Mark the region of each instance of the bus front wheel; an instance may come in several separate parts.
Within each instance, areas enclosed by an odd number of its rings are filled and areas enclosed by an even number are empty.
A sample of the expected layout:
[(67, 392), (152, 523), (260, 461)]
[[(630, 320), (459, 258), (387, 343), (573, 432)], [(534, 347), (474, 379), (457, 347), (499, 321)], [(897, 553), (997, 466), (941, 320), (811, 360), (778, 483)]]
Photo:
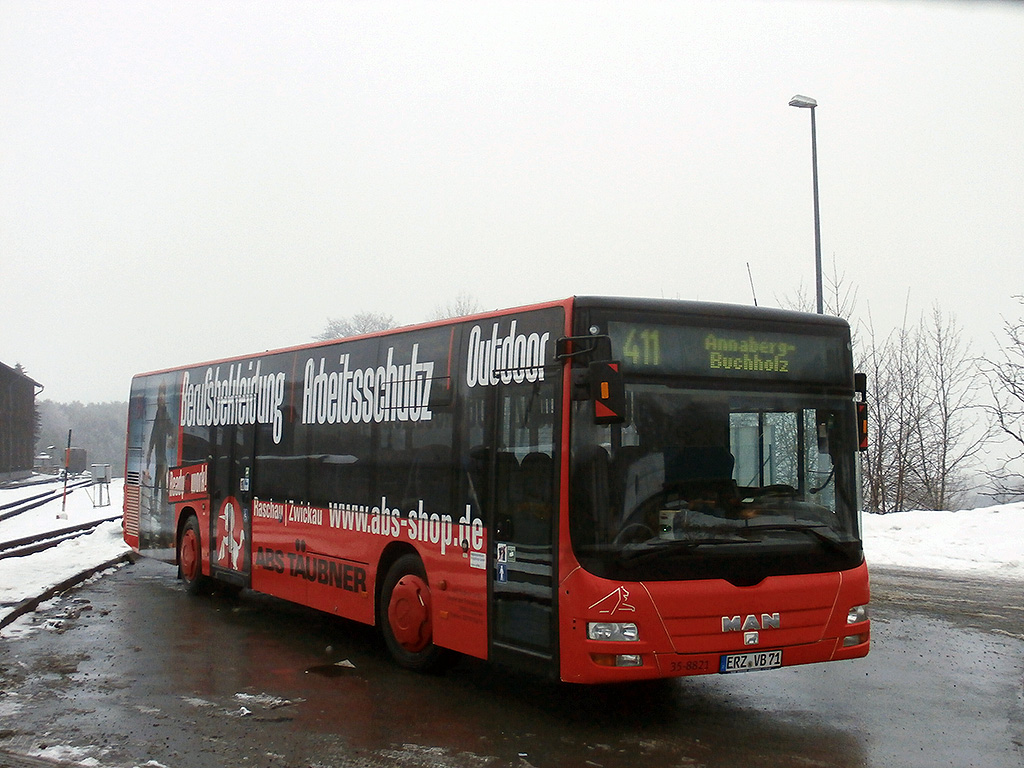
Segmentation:
[(414, 554), (406, 554), (399, 558), (390, 568), (385, 579), (381, 593), (380, 613), (382, 633), (390, 654), (404, 668), (419, 671), (432, 671), (441, 667), (449, 654), (433, 644), (432, 628), (431, 595), (425, 569), (419, 557)]
[(202, 573), (201, 554), (201, 535), (197, 518), (191, 515), (185, 524), (178, 542), (178, 555), (179, 575), (185, 585), (187, 593), (195, 595), (202, 593), (206, 587), (207, 579)]

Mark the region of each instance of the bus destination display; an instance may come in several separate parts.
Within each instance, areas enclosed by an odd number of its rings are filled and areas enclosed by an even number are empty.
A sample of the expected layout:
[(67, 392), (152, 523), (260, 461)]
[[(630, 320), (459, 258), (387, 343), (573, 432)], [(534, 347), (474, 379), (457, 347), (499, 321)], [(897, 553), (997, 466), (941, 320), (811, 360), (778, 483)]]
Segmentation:
[(638, 373), (709, 376), (731, 378), (797, 379), (840, 384), (849, 383), (851, 373), (843, 362), (848, 351), (841, 337), (729, 329), (704, 326), (686, 326), (610, 321), (608, 327), (615, 355), (621, 357), (626, 370)]

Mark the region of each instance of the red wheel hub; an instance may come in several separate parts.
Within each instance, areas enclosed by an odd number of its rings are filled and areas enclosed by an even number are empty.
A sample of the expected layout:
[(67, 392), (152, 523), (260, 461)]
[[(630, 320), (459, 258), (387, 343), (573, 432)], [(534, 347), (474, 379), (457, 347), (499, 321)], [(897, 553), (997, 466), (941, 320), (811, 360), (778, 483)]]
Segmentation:
[(388, 619), (391, 630), (398, 643), (409, 652), (416, 653), (424, 649), (431, 642), (432, 632), (429, 587), (423, 579), (413, 574), (407, 574), (397, 583), (392, 592), (388, 608)]
[(200, 574), (198, 543), (195, 533), (191, 528), (187, 528), (183, 534), (180, 550), (180, 565), (184, 578), (188, 581), (194, 581)]

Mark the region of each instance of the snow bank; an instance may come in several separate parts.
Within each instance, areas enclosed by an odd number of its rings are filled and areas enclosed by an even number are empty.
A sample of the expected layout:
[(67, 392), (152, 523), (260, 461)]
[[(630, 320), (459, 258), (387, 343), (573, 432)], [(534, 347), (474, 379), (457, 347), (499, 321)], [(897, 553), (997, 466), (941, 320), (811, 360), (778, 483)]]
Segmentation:
[(869, 565), (924, 568), (1016, 579), (1024, 579), (1024, 502), (987, 508), (953, 512), (939, 511), (911, 511), (884, 515), (868, 514), (863, 515), (865, 552)]

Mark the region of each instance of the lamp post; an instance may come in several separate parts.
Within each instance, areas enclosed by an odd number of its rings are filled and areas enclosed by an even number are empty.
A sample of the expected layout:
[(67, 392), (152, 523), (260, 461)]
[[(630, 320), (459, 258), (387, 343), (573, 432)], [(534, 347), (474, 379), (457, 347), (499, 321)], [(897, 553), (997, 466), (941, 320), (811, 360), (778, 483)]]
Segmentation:
[(817, 314), (823, 314), (823, 295), (820, 228), (816, 139), (815, 109), (818, 105), (815, 99), (797, 94), (789, 102), (789, 106), (809, 109), (811, 117), (811, 131), (814, 217), (815, 243), (816, 306)]

